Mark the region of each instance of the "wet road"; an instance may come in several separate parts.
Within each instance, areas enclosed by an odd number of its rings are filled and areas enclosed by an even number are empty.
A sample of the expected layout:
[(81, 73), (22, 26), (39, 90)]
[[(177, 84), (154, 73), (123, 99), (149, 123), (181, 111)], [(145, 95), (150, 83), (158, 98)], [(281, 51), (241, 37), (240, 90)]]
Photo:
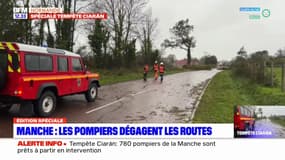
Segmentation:
[[(165, 76), (163, 84), (150, 78), (146, 83), (140, 80), (104, 86), (99, 89), (98, 99), (93, 103), (87, 103), (83, 95), (68, 96), (60, 99), (53, 117), (66, 117), (68, 122), (81, 123), (182, 123), (189, 122), (190, 118), (198, 99), (207, 83), (219, 71), (214, 69), (210, 71), (197, 71), (187, 72), (166, 76)], [(15, 117), (20, 116), (19, 107), (15, 106), (10, 110), (10, 115), (0, 110), (0, 137), (12, 137), (12, 118)]]
[(260, 133), (261, 134), (257, 135), (251, 137), (269, 138), (285, 138), (285, 128), (275, 123), (274, 123), (268, 119), (263, 119), (255, 122), (255, 130), (258, 134), (259, 131)]

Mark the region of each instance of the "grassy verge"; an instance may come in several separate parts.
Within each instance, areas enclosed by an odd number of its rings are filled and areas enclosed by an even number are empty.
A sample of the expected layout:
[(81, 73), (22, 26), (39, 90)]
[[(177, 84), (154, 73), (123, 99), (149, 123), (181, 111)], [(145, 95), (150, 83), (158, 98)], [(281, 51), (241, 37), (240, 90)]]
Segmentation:
[[(100, 75), (100, 84), (103, 85), (113, 84), (116, 83), (129, 81), (134, 80), (143, 79), (143, 73), (142, 69), (122, 69), (118, 70), (95, 70), (96, 73), (97, 71)], [(166, 71), (166, 75), (178, 73), (183, 72), (190, 71), (190, 69), (185, 69), (173, 68), (175, 69), (170, 69)], [(153, 72), (149, 72), (148, 74), (148, 78), (153, 77)]]
[(270, 88), (272, 87), (266, 87), (255, 83), (247, 79), (233, 76), (230, 71), (223, 71), (215, 76), (210, 84), (208, 88), (203, 96), (195, 115), (194, 122), (205, 123), (229, 123), (233, 122), (233, 106), (238, 104), (241, 105), (285, 105), (285, 93), (281, 92), (280, 87)]
[[(203, 96), (198, 108), (197, 108), (194, 119), (193, 121), (196, 122), (201, 123), (199, 122), (206, 123), (215, 123), (232, 122), (233, 108), (234, 105), (238, 102), (242, 100), (242, 97), (246, 98), (246, 96), (239, 96), (239, 90), (236, 88), (240, 88), (236, 85), (236, 82), (231, 78), (230, 73), (229, 71), (225, 71), (218, 73), (212, 80)], [(248, 99), (244, 99), (244, 101), (251, 101)]]
[(280, 125), (284, 127), (285, 127), (285, 118), (283, 117), (273, 117), (275, 118), (270, 118), (272, 122)]

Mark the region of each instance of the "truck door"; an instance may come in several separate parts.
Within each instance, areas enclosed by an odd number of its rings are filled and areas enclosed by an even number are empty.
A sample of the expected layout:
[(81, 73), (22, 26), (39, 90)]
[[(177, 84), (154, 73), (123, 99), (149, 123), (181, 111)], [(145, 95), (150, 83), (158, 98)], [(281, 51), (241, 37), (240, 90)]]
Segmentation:
[(63, 95), (64, 95), (68, 94), (72, 92), (72, 88), (70, 86), (74, 85), (71, 83), (73, 82), (72, 79), (69, 78), (71, 75), (69, 71), (68, 64), (68, 57), (64, 56), (58, 56), (57, 59), (57, 69), (60, 77), (63, 77), (61, 78), (60, 78), (58, 83), (59, 88), (59, 92)]
[(87, 85), (86, 80), (87, 82), (81, 59), (76, 57), (72, 57), (71, 59), (72, 69), (72, 79), (73, 83), (72, 84), (73, 93), (76, 93), (86, 91), (86, 89)]

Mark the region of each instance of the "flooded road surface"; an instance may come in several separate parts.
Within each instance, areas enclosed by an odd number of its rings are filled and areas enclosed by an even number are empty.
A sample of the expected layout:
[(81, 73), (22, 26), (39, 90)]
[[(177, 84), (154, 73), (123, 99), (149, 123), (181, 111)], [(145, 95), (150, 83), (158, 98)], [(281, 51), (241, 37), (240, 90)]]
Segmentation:
[[(186, 123), (190, 121), (190, 118), (198, 99), (207, 83), (213, 76), (220, 71), (214, 69), (207, 71), (194, 71), (165, 76), (162, 85), (159, 81), (155, 81), (150, 77), (146, 83), (140, 80), (104, 86), (99, 89), (98, 99), (93, 103), (87, 103), (83, 95), (78, 95), (61, 98), (58, 102), (56, 110), (52, 117), (66, 117), (68, 122), (81, 123)], [(20, 115), (19, 107), (15, 106), (10, 111), (10, 115), (0, 110), (0, 137), (12, 137), (12, 118)]]
[(265, 138), (285, 138), (285, 127), (283, 127), (275, 123), (274, 123), (269, 119), (263, 119), (261, 120), (257, 120), (255, 123), (255, 131), (258, 135), (252, 136), (250, 137)]

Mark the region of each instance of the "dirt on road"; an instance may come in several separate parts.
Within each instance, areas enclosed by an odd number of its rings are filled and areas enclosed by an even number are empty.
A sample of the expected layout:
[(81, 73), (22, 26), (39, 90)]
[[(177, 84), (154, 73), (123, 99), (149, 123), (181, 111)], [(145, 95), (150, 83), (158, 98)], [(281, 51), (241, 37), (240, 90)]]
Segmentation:
[[(214, 69), (213, 70), (201, 71), (194, 71), (175, 74), (164, 77), (164, 81), (161, 85), (160, 81), (155, 81), (150, 77), (147, 82), (140, 80), (104, 86), (99, 89), (98, 99), (93, 103), (87, 103), (83, 95), (68, 96), (60, 99), (58, 101), (57, 107), (53, 117), (66, 117), (68, 122), (79, 123), (184, 123), (189, 122), (198, 99), (209, 80), (220, 71)], [(0, 111), (0, 137), (12, 137), (12, 117), (22, 116), (18, 106), (13, 106), (8, 115), (5, 111)], [(30, 115), (34, 114), (31, 111)]]

